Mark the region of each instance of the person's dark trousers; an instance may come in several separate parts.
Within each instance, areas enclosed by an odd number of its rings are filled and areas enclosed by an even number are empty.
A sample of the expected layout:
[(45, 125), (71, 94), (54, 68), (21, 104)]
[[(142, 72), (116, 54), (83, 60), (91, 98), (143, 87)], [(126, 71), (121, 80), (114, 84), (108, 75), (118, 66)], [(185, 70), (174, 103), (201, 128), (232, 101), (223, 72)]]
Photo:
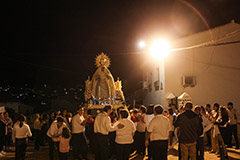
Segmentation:
[(151, 142), (152, 156), (153, 160), (167, 160), (168, 144), (168, 140), (156, 140), (158, 141), (153, 141)]
[(47, 133), (49, 127), (47, 122), (46, 124), (44, 124), (41, 128), (41, 134), (42, 140), (40, 141), (40, 145), (44, 146), (47, 141), (47, 137), (48, 137), (46, 133)]
[(85, 134), (86, 133), (80, 132), (82, 133), (72, 134), (72, 145), (73, 155), (74, 159), (79, 159), (79, 154), (81, 154), (84, 159), (87, 159), (88, 147), (85, 137), (84, 133)]
[(145, 154), (146, 147), (145, 146), (145, 132), (140, 132), (136, 131), (136, 137), (137, 151), (138, 153), (142, 153)]
[(138, 145), (137, 138), (137, 134), (135, 132), (135, 136), (134, 134), (133, 139), (134, 141), (131, 148), (131, 151), (129, 152), (134, 153), (132, 152), (137, 151)]
[(110, 132), (109, 135), (110, 149), (110, 157), (113, 157), (111, 156), (116, 155), (116, 145), (115, 140), (116, 136), (116, 132)]
[(44, 146), (44, 138), (45, 138), (42, 130), (40, 130), (39, 137), (39, 144), (40, 146)]
[(147, 148), (148, 156), (148, 160), (150, 160), (152, 157), (152, 151), (153, 153), (152, 147), (152, 143), (149, 139), (149, 144)]
[(229, 139), (228, 136), (229, 134), (227, 130), (227, 127), (219, 127), (220, 132), (223, 140), (224, 142), (224, 144), (228, 144)]
[(204, 137), (199, 137), (197, 141), (196, 148), (196, 153), (197, 155), (196, 154), (197, 160), (204, 160)]
[(0, 153), (3, 149), (4, 144), (5, 146), (5, 138), (7, 138), (3, 135), (0, 135)]
[(181, 154), (180, 141), (178, 144), (178, 159), (181, 160)]
[(173, 131), (169, 131), (169, 135), (170, 139), (169, 137), (170, 140), (169, 145), (172, 146), (173, 139), (174, 133)]
[(212, 146), (211, 137), (211, 129), (209, 130), (206, 132), (205, 132), (207, 139), (207, 146), (211, 147)]
[(131, 151), (132, 144), (116, 144), (116, 152), (117, 160), (129, 160), (129, 155)]
[(59, 157), (59, 142), (55, 142), (49, 137), (47, 137), (48, 142), (49, 146), (49, 160), (53, 160), (54, 158), (55, 144), (57, 147), (57, 152)]
[(221, 135), (219, 134), (217, 137), (219, 147), (220, 159), (223, 160), (228, 160), (228, 155), (225, 145), (224, 141)]
[(41, 137), (41, 131), (36, 129), (35, 132), (35, 143), (34, 148), (35, 150), (39, 150), (40, 141)]
[(107, 160), (109, 157), (109, 140), (108, 135), (104, 135), (100, 133), (97, 133), (96, 136), (96, 143), (95, 156), (95, 160)]
[(68, 152), (64, 153), (61, 153), (60, 151), (59, 156), (59, 160), (67, 160), (68, 158)]
[(8, 132), (5, 139), (6, 140), (5, 145), (6, 149), (7, 148), (11, 146), (11, 141), (12, 133), (10, 132)]
[(238, 137), (237, 133), (238, 135), (237, 128), (237, 124), (233, 125), (228, 125), (227, 129), (228, 127), (228, 134), (229, 132), (228, 139), (228, 146), (232, 147), (232, 133), (234, 136), (235, 141), (236, 145), (236, 148), (239, 148), (239, 142)]
[(27, 144), (26, 142), (26, 138), (18, 139), (16, 137), (15, 148), (15, 160), (24, 160), (25, 158)]

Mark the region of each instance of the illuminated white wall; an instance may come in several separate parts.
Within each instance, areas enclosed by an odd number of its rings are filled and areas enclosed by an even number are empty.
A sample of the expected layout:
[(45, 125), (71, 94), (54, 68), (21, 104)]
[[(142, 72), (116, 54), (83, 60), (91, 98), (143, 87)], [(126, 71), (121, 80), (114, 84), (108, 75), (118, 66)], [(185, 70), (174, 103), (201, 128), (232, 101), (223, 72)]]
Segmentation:
[[(204, 31), (176, 41), (173, 47), (175, 48), (179, 48), (197, 45), (214, 40), (218, 43), (229, 43), (225, 45), (222, 45), (184, 50), (172, 53), (165, 61), (163, 80), (164, 84), (164, 89), (158, 92), (147, 92), (144, 98), (144, 104), (153, 103), (160, 103), (166, 106), (167, 102), (166, 98), (169, 93), (172, 93), (176, 96), (180, 96), (183, 92), (187, 92), (192, 98), (194, 104), (204, 105), (207, 103), (212, 104), (217, 102), (221, 105), (226, 105), (229, 101), (233, 102), (235, 107), (240, 111), (240, 43), (230, 43), (233, 42), (240, 41), (240, 25), (236, 23), (231, 23), (218, 27), (210, 31)], [(182, 82), (182, 76), (196, 76), (196, 85), (193, 87), (183, 87)]]
[[(147, 106), (150, 104), (159, 104), (164, 105), (164, 99), (165, 88), (164, 86), (165, 82), (164, 67), (163, 63), (160, 62), (153, 65), (152, 66), (153, 70), (149, 71), (152, 72), (152, 82), (150, 82), (152, 85), (152, 91), (146, 90), (144, 92), (143, 97), (144, 95), (143, 104)], [(158, 81), (159, 79), (159, 90), (155, 90), (154, 83), (156, 81)], [(159, 68), (159, 73), (157, 73), (157, 68)]]

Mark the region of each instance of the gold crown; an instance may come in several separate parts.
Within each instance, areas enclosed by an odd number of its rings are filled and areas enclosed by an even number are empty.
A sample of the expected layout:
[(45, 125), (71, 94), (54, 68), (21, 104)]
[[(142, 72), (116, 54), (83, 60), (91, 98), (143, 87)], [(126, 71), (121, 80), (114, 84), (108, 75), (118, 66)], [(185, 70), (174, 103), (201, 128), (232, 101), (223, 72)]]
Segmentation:
[(97, 55), (96, 60), (95, 58), (95, 63), (97, 67), (105, 66), (108, 67), (110, 66), (110, 59), (107, 55), (102, 52), (101, 54)]

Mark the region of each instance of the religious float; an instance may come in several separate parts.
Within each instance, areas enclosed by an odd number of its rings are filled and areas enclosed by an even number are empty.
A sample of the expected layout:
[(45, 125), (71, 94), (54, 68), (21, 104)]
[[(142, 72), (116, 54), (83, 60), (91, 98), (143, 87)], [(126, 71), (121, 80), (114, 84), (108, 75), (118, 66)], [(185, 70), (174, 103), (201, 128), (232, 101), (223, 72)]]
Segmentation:
[(122, 88), (121, 82), (118, 77), (116, 82), (114, 79), (109, 69), (108, 68), (110, 65), (110, 60), (109, 58), (106, 54), (102, 53), (96, 56), (95, 64), (97, 68), (91, 79), (89, 75), (88, 78), (85, 82), (85, 95), (84, 93), (86, 105), (88, 109), (103, 109), (105, 105), (109, 104), (113, 106), (115, 109), (123, 105), (123, 104), (125, 100)]

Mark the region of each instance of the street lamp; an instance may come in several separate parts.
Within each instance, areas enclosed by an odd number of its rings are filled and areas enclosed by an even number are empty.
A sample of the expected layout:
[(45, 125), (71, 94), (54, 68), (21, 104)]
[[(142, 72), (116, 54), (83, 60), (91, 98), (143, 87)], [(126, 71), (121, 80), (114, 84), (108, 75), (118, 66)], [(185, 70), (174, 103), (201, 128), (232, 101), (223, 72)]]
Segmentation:
[(158, 39), (154, 41), (151, 45), (149, 49), (149, 52), (152, 57), (157, 60), (163, 60), (169, 55), (170, 51), (170, 45), (168, 41), (164, 39)]
[(146, 44), (142, 39), (141, 41), (139, 41), (138, 46), (139, 48), (143, 48), (147, 45)]
[(150, 46), (147, 46), (145, 42), (142, 40), (138, 42), (138, 46), (140, 49), (144, 49), (146, 52), (150, 54), (150, 56), (156, 60), (164, 60), (169, 54), (171, 50), (171, 49), (170, 45), (168, 41), (164, 39), (158, 39), (154, 41), (153, 42)]

